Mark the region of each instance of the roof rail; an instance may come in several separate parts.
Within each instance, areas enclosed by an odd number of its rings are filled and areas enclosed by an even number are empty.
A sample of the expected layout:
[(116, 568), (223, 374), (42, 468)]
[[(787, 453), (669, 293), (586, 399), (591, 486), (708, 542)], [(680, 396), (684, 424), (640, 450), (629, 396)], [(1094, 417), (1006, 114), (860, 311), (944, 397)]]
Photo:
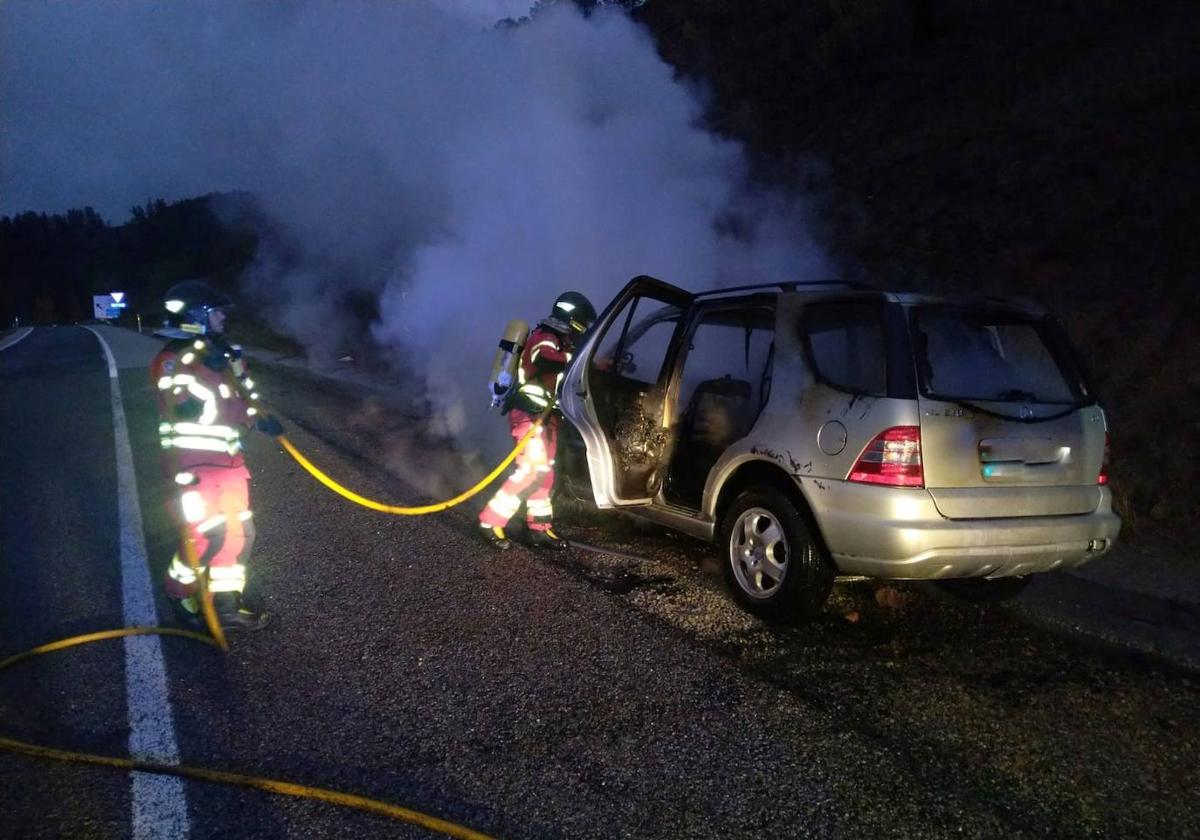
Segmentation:
[(1037, 299), (1027, 296), (1018, 296), (1008, 297), (1000, 295), (990, 294), (959, 293), (941, 295), (950, 300), (971, 303), (982, 303), (998, 305), (1044, 313), (1047, 311), (1045, 306)]
[(760, 290), (764, 291), (773, 290), (788, 292), (795, 292), (803, 289), (825, 287), (855, 290), (876, 290), (863, 284), (837, 280), (821, 280), (819, 281), (788, 281), (773, 283), (757, 284), (714, 289), (696, 293), (695, 298), (708, 297), (740, 292)]

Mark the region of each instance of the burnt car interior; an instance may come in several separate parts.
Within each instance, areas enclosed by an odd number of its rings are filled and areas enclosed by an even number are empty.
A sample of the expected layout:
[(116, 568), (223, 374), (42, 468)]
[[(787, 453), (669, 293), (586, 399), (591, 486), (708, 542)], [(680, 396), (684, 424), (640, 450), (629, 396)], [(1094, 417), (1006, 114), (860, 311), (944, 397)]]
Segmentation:
[(774, 354), (774, 311), (770, 304), (749, 306), (743, 301), (734, 306), (718, 305), (703, 308), (690, 326), (684, 350), (672, 420), (664, 496), (668, 502), (692, 509), (699, 509), (707, 476), (723, 452), (734, 442), (749, 433), (769, 397)]
[(638, 296), (628, 303), (626, 312), (620, 314), (604, 337), (591, 363), (589, 378), (593, 404), (600, 424), (610, 442), (617, 469), (615, 478), (618, 494), (629, 497), (639, 497), (656, 492), (660, 479), (659, 465), (668, 436), (663, 421), (665, 386), (663, 372), (684, 312), (681, 306), (646, 296)]

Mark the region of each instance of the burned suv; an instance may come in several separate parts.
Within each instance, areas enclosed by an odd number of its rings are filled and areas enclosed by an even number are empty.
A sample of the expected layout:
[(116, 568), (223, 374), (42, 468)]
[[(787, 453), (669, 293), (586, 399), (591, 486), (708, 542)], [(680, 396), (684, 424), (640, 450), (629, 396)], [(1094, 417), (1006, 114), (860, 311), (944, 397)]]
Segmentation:
[(560, 406), (578, 434), (565, 434), (560, 463), (569, 487), (588, 492), (600, 508), (618, 508), (720, 546), (726, 580), (739, 603), (768, 618), (803, 618), (820, 610), (837, 575), (939, 581), (969, 596), (1014, 594), (1031, 574), (1080, 565), (1110, 549), (1121, 527), (1107, 485), (1107, 423), (1079, 357), (1056, 320), (1035, 308), (993, 299), (896, 294), (835, 283), (754, 286), (694, 294), (646, 276), (633, 279), (602, 313), (564, 376)]

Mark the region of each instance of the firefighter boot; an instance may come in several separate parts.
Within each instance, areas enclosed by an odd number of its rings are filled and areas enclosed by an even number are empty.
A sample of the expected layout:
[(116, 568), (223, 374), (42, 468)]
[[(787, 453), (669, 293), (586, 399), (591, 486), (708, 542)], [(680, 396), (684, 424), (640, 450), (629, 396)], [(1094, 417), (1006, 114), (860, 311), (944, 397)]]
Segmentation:
[(200, 612), (198, 596), (193, 595), (183, 598), (168, 598), (177, 621), (185, 628), (195, 631), (204, 630), (204, 620)]
[(503, 527), (493, 527), (483, 526), (483, 534), (487, 542), (493, 547), (499, 550), (507, 550), (512, 547), (512, 543), (508, 538)]
[(243, 605), (240, 593), (232, 592), (222, 592), (213, 594), (213, 603), (221, 627), (225, 630), (257, 630), (266, 627), (272, 619), (272, 615), (266, 611), (254, 612)]
[(555, 534), (552, 529), (547, 528), (543, 530), (534, 530), (529, 533), (529, 543), (532, 547), (558, 550), (563, 550), (569, 548), (569, 542)]

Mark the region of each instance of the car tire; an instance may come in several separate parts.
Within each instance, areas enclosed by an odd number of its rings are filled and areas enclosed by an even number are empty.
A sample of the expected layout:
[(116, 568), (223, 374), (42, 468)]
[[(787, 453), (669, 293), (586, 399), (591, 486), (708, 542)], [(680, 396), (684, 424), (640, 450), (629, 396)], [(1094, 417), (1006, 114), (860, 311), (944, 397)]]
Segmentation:
[(754, 486), (739, 494), (722, 519), (720, 533), (724, 578), (736, 601), (749, 611), (772, 623), (796, 623), (809, 620), (818, 614), (829, 596), (835, 575), (833, 567), (821, 550), (793, 501), (778, 489), (768, 486)]
[(990, 579), (986, 578), (960, 578), (935, 581), (937, 587), (957, 600), (973, 603), (997, 603), (1009, 600), (1019, 595), (1031, 583), (1031, 575)]

